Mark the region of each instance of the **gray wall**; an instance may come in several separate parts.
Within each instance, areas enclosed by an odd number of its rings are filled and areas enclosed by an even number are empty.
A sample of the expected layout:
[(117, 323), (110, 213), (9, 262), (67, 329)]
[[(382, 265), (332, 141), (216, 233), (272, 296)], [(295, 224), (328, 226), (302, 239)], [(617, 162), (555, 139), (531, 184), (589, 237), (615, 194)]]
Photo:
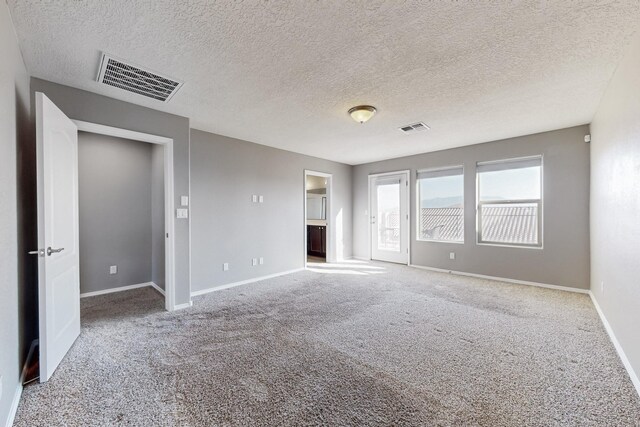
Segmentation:
[[(31, 78), (32, 98), (36, 91), (44, 92), (69, 118), (173, 138), (174, 144), (174, 204), (179, 207), (180, 195), (189, 195), (189, 119), (143, 107), (81, 90), (35, 78)], [(189, 219), (175, 219), (175, 273), (176, 281), (175, 304), (183, 304), (190, 302), (189, 227)]]
[(151, 256), (152, 270), (151, 280), (163, 290), (165, 286), (165, 231), (164, 176), (164, 146), (152, 144), (152, 149), (151, 170), (151, 200), (152, 232), (151, 236), (152, 242), (152, 252)]
[(591, 290), (614, 332), (637, 376), (640, 375), (640, 151), (640, 97), (637, 92), (640, 87), (640, 35), (638, 35), (620, 64), (602, 100), (591, 126), (592, 135), (591, 152), (591, 249), (592, 253)]
[[(351, 180), (352, 166), (345, 165), (200, 131), (192, 130), (191, 136), (192, 228), (192, 290), (197, 291), (234, 282), (304, 267), (305, 254), (304, 241), (304, 203), (305, 193), (304, 170), (309, 169), (333, 174), (332, 217), (338, 225), (337, 239), (338, 253), (345, 257), (351, 257)], [(265, 264), (251, 267), (251, 258), (265, 257)], [(251, 203), (252, 194), (264, 196), (264, 203)], [(229, 272), (221, 270), (224, 261), (230, 264)]]
[[(369, 222), (366, 213), (368, 206), (368, 174), (411, 169), (411, 194), (411, 263), (416, 265), (585, 289), (589, 289), (589, 145), (583, 142), (584, 135), (589, 132), (587, 125), (572, 128), (384, 161), (356, 166), (354, 170), (354, 256), (365, 258), (369, 257)], [(544, 156), (543, 218), (544, 224), (543, 249), (515, 248), (476, 245), (475, 233), (475, 201), (476, 187), (475, 166), (476, 162), (528, 156), (540, 154)], [(415, 218), (416, 207), (415, 184), (415, 172), (419, 169), (455, 165), (463, 164), (465, 168), (465, 244), (417, 241)], [(456, 260), (450, 260), (448, 254), (452, 251), (456, 253)]]
[[(90, 133), (80, 132), (78, 149), (79, 163), (79, 204), (80, 288), (82, 293), (98, 291), (152, 281), (152, 150), (153, 144)], [(119, 267), (116, 275), (109, 274), (110, 265)], [(163, 242), (161, 229), (159, 238)]]
[(30, 344), (20, 338), (26, 334), (18, 328), (24, 323), (18, 320), (23, 317), (25, 313), (19, 313), (19, 307), (24, 306), (20, 301), (24, 294), (18, 291), (23, 283), (19, 270), (26, 261), (22, 245), (18, 238), (18, 213), (21, 206), (18, 199), (19, 178), (22, 172), (21, 155), (23, 144), (29, 144), (29, 78), (18, 47), (13, 26), (6, 3), (1, 1), (0, 6), (0, 192), (0, 288), (0, 373), (3, 391), (0, 400), (0, 425), (5, 426), (16, 390), (19, 385), (19, 377), (25, 349)]

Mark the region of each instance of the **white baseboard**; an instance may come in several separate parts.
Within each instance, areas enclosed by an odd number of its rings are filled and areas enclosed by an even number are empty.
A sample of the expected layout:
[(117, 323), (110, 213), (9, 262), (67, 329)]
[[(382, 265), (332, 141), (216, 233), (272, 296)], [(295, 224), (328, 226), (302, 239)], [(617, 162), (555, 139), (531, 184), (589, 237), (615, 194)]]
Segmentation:
[(235, 282), (202, 290), (192, 292), (191, 295), (192, 297), (206, 294), (208, 293), (222, 290), (247, 284), (265, 280), (277, 277), (294, 273), (305, 270), (304, 268), (296, 269), (273, 274), (254, 278), (242, 281)]
[(515, 284), (539, 287), (570, 292), (576, 293), (587, 294), (591, 292), (587, 289), (583, 289), (535, 282), (506, 278), (485, 275), (451, 270), (437, 268), (417, 265), (413, 264), (409, 264), (410, 267), (432, 271), (457, 275), (505, 282)]
[(19, 404), (23, 388), (21, 381), (16, 388), (10, 409), (8, 415), (6, 422), (6, 427), (12, 427), (13, 425)]
[(593, 293), (589, 292), (592, 301), (608, 335), (614, 346), (637, 392), (640, 396), (640, 379), (634, 370), (621, 345), (617, 339), (610, 324), (606, 318)]
[(352, 257), (349, 258), (352, 259), (366, 261), (371, 261), (371, 259), (369, 258), (356, 256), (352, 256)]
[(166, 295), (164, 290), (158, 286), (155, 282), (149, 282), (150, 286), (154, 288), (157, 291), (164, 297)]
[(173, 309), (174, 311), (183, 309), (188, 308), (193, 306), (193, 302), (191, 301), (188, 302), (183, 304), (175, 305)]
[(113, 288), (97, 291), (84, 293), (80, 294), (80, 297), (83, 298), (95, 296), (124, 291), (136, 289), (144, 287), (154, 286), (155, 285), (152, 281), (143, 283)]

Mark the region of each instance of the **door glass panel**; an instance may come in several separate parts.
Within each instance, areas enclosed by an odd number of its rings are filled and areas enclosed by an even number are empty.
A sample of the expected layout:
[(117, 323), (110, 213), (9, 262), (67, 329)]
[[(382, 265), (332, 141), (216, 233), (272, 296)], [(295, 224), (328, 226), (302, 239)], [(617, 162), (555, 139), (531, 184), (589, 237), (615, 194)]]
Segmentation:
[(378, 250), (384, 250), (398, 252), (400, 251), (400, 182), (396, 183), (382, 184), (377, 185), (377, 214)]

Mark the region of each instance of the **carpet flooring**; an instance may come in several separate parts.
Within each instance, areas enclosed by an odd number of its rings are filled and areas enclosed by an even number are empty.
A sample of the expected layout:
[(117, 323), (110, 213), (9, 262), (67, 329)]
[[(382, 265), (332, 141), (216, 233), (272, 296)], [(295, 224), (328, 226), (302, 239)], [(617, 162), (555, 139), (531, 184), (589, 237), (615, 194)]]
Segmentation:
[(640, 401), (587, 295), (424, 271), (403, 266), (353, 261), (345, 264), (314, 264), (310, 270), (196, 297), (192, 308), (172, 313), (164, 312), (162, 297), (150, 288), (82, 299), (82, 334), (48, 383), (26, 386), (16, 419), (15, 426), (295, 426), (640, 426)]

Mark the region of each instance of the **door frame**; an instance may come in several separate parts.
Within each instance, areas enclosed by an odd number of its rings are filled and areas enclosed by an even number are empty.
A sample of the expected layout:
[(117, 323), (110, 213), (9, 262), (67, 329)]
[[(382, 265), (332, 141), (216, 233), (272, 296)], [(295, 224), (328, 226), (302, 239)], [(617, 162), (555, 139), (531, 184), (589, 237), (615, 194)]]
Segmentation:
[(408, 218), (407, 219), (406, 235), (407, 243), (407, 260), (406, 264), (410, 266), (411, 254), (411, 212), (410, 208), (411, 198), (411, 170), (399, 170), (401, 171), (396, 171), (380, 173), (373, 173), (368, 175), (368, 220), (367, 224), (368, 230), (367, 237), (368, 235), (368, 259), (372, 261), (372, 211), (373, 213), (372, 204), (372, 194), (371, 196), (373, 182), (375, 179), (386, 176), (399, 175), (405, 175), (407, 182), (407, 189), (406, 206)]
[(177, 309), (175, 302), (175, 243), (174, 192), (174, 168), (173, 139), (171, 138), (150, 134), (94, 123), (72, 119), (79, 131), (87, 132), (138, 141), (161, 145), (164, 147), (164, 187), (165, 209), (165, 234), (168, 234), (165, 240), (165, 309), (168, 311), (173, 311)]
[(334, 226), (332, 211), (333, 204), (332, 199), (332, 174), (328, 173), (305, 169), (303, 179), (303, 201), (304, 205), (303, 214), (303, 255), (304, 267), (307, 268), (307, 191), (306, 186), (307, 176), (319, 176), (327, 179), (327, 191), (326, 196), (327, 200), (326, 209), (326, 238), (327, 236), (326, 245), (327, 245), (326, 258), (326, 263), (337, 262), (335, 248)]

